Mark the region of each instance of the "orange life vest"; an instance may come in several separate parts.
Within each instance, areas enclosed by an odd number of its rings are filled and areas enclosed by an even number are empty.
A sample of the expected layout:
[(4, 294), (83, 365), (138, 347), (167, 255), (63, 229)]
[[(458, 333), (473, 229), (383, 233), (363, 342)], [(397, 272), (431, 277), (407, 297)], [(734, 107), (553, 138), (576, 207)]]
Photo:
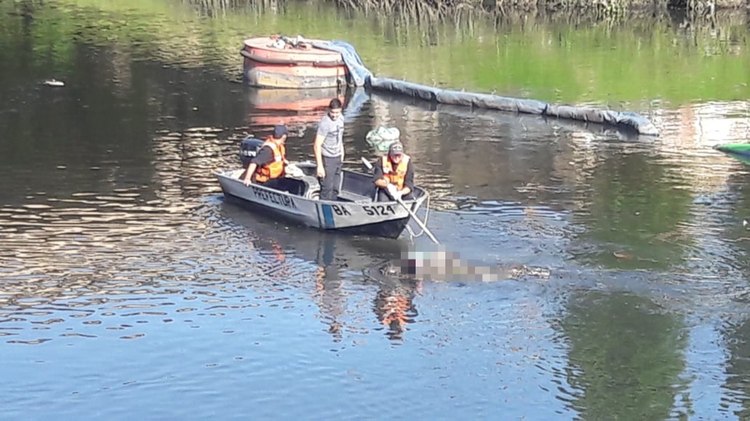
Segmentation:
[(393, 166), (387, 155), (382, 157), (382, 165), (384, 177), (388, 182), (396, 185), (401, 190), (404, 186), (405, 179), (410, 158), (407, 154), (402, 154), (401, 160), (394, 170)]
[(285, 155), (285, 147), (282, 145), (278, 145), (269, 138), (264, 143), (261, 147), (270, 147), (273, 153), (273, 160), (269, 163), (260, 166), (256, 169), (255, 180), (260, 183), (264, 183), (269, 180), (279, 178), (283, 176), (285, 167), (284, 161)]

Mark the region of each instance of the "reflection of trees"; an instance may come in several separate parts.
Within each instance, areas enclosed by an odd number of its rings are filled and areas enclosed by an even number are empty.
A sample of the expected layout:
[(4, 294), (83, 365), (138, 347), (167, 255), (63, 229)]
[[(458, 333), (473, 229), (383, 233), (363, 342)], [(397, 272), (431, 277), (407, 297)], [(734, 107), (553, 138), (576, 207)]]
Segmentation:
[(376, 111), (375, 123), (384, 122), (401, 130), (401, 137), (407, 151), (414, 159), (417, 183), (428, 183), (432, 197), (439, 199), (442, 195), (469, 194), (480, 200), (486, 199), (495, 200), (545, 201), (559, 194), (557, 185), (537, 189), (532, 198), (527, 193), (519, 194), (518, 186), (539, 185), (555, 178), (554, 184), (572, 181), (572, 171), (563, 174), (571, 161), (570, 152), (564, 139), (560, 139), (559, 147), (555, 150), (540, 144), (540, 139), (548, 138), (551, 126), (538, 116), (526, 116), (492, 111), (480, 112), (463, 107), (439, 106), (435, 108), (423, 102), (414, 102), (378, 93), (370, 99)]
[[(418, 82), (485, 92), (495, 89), (506, 95), (539, 98), (554, 102), (605, 101), (609, 98), (637, 101), (645, 97), (660, 97), (673, 102), (702, 98), (723, 99), (747, 97), (737, 83), (747, 81), (745, 62), (740, 58), (747, 53), (744, 41), (746, 26), (740, 13), (717, 20), (699, 30), (685, 28), (662, 17), (628, 20), (613, 30), (610, 25), (591, 25), (576, 12), (572, 18), (552, 21), (545, 15), (534, 17), (527, 14), (498, 26), (490, 18), (472, 17), (473, 11), (460, 10), (462, 17), (451, 24), (432, 23), (421, 29), (417, 23), (394, 24), (392, 17), (381, 23), (371, 16), (359, 13), (351, 17), (361, 31), (347, 32), (347, 40), (353, 43), (376, 74), (388, 75)], [(251, 20), (256, 33), (273, 33), (291, 24), (300, 33), (339, 34), (341, 21), (333, 4), (316, 2), (216, 0), (183, 0), (182, 4), (157, 0), (136, 2), (98, 2), (91, 0), (58, 1), (63, 11), (34, 5), (34, 25), (29, 27), (38, 43), (20, 54), (44, 48), (50, 53), (40, 56), (40, 68), (68, 69), (76, 57), (72, 44), (84, 40), (90, 45), (118, 45), (118, 53), (141, 57), (155, 57), (162, 62), (183, 67), (219, 66), (230, 79), (238, 76), (238, 36)], [(28, 8), (29, 2), (0, 2), (0, 10)], [(202, 25), (205, 15), (218, 17), (222, 24)], [(9, 56), (7, 62), (12, 67), (17, 58)], [(702, 60), (706, 54), (712, 55), (712, 60)], [(0, 38), (0, 47), (9, 43)], [(382, 49), (384, 44), (395, 48)], [(310, 16), (300, 20), (295, 16)]]
[[(741, 408), (735, 415), (741, 420), (750, 419), (750, 383), (747, 378), (750, 371), (750, 320), (745, 320), (728, 328), (725, 333), (727, 358), (726, 367), (726, 388), (733, 392), (727, 395), (735, 396)], [(744, 193), (750, 180), (750, 173), (743, 170), (729, 176), (730, 191), (737, 196), (735, 208), (740, 214), (734, 216), (738, 219), (726, 224), (725, 235), (733, 241), (739, 252), (734, 254), (733, 266), (741, 270), (745, 279), (750, 279), (750, 244), (747, 240), (749, 235), (746, 227), (739, 223), (739, 218), (746, 218), (750, 209), (750, 195)], [(746, 294), (738, 298), (739, 304), (750, 302), (750, 296)]]
[(725, 388), (737, 393), (731, 393), (740, 400), (741, 409), (736, 415), (743, 420), (750, 419), (750, 384), (747, 379), (750, 372), (750, 321), (745, 321), (731, 330), (726, 335), (728, 340), (726, 346), (729, 357), (726, 364), (726, 372), (727, 376)]
[(673, 188), (674, 181), (668, 180), (675, 175), (668, 173), (667, 168), (649, 160), (644, 153), (629, 153), (603, 158), (590, 176), (591, 190), (583, 202), (588, 204), (579, 221), (588, 229), (583, 236), (601, 243), (602, 247), (584, 257), (610, 267), (632, 268), (661, 267), (672, 264), (682, 256), (686, 240), (668, 241), (670, 236), (678, 234), (680, 225), (688, 219), (688, 212), (692, 199), (689, 191)]
[(655, 1), (633, 0), (606, 0), (594, 2), (586, 0), (573, 0), (562, 2), (554, 0), (531, 1), (473, 0), (413, 1), (409, 2), (386, 0), (332, 0), (333, 4), (367, 13), (374, 13), (427, 29), (443, 22), (450, 22), (456, 25), (463, 24), (470, 28), (480, 21), (491, 17), (501, 22), (505, 22), (524, 17), (531, 22), (554, 16), (559, 20), (571, 20), (591, 24), (609, 21), (616, 17), (651, 18), (664, 15), (668, 10), (693, 11), (701, 14), (714, 15), (716, 7), (742, 9), (742, 2), (737, 0), (659, 0)]
[(219, 15), (232, 9), (247, 8), (255, 12), (274, 13), (278, 13), (280, 8), (284, 5), (285, 0), (181, 0), (185, 3), (194, 6), (209, 16)]
[(725, 224), (725, 235), (735, 243), (740, 252), (736, 254), (735, 267), (740, 268), (743, 272), (746, 279), (750, 279), (750, 242), (747, 241), (750, 236), (749, 227), (742, 225), (741, 220), (750, 220), (750, 195), (747, 190), (746, 186), (750, 185), (750, 172), (746, 171), (738, 171), (728, 177), (729, 191), (735, 203), (734, 209), (736, 213), (732, 214), (732, 218)]
[(684, 366), (682, 353), (687, 341), (681, 335), (682, 321), (671, 315), (660, 314), (657, 305), (645, 298), (626, 294), (606, 295), (599, 292), (576, 298), (569, 307), (567, 316), (561, 321), (561, 327), (569, 342), (570, 377), (568, 383), (581, 391), (580, 395), (571, 404), (587, 419), (659, 420), (668, 418), (677, 391), (674, 385), (681, 383), (678, 377)]

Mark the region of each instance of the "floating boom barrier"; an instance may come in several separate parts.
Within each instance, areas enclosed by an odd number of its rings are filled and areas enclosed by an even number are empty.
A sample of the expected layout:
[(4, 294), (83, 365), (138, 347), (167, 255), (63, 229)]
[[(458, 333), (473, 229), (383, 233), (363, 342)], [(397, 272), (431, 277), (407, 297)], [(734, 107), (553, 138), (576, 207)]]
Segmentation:
[(612, 125), (622, 129), (631, 130), (642, 135), (659, 136), (658, 130), (651, 121), (637, 113), (627, 111), (623, 112), (601, 109), (564, 105), (556, 105), (537, 100), (512, 98), (488, 94), (475, 93), (437, 88), (405, 81), (382, 77), (376, 77), (364, 65), (357, 52), (351, 44), (339, 40), (331, 41), (314, 42), (312, 46), (339, 52), (349, 71), (350, 81), (356, 86), (364, 86), (374, 90), (387, 91), (436, 103), (464, 106), (508, 112), (513, 112), (576, 120), (586, 122)]

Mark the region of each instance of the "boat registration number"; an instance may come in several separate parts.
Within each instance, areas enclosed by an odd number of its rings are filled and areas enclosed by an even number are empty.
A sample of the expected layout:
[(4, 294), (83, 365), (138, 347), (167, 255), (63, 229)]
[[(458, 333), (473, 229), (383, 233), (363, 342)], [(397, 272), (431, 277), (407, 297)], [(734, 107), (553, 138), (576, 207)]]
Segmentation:
[(334, 213), (339, 216), (350, 215), (352, 214), (349, 211), (345, 206), (341, 205), (331, 205), (331, 208)]
[(381, 216), (394, 215), (395, 211), (392, 205), (374, 205), (370, 206), (366, 205), (362, 207), (368, 216)]

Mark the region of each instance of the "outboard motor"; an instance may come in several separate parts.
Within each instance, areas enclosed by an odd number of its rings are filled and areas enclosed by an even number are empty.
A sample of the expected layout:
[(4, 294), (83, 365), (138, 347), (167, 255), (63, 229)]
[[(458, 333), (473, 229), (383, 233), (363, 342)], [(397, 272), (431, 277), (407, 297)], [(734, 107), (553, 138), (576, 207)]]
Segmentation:
[(264, 143), (264, 141), (256, 138), (251, 135), (241, 141), (240, 147), (240, 151), (239, 155), (242, 162), (243, 167), (246, 168), (248, 167), (251, 161), (256, 155), (258, 151)]

